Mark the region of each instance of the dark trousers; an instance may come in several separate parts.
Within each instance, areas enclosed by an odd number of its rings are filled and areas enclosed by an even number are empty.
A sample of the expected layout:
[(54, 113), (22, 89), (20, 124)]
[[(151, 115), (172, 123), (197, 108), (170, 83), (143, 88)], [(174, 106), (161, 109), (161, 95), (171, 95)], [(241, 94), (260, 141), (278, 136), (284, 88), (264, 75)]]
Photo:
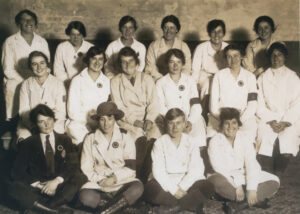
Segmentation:
[(260, 164), (262, 168), (262, 170), (279, 175), (279, 176), (283, 174), (289, 163), (292, 157), (292, 155), (290, 154), (281, 154), (280, 151), (279, 143), (279, 139), (277, 138), (274, 144), (273, 153), (271, 157), (263, 155), (258, 154), (257, 157), (257, 159)]
[(158, 182), (154, 179), (153, 179), (147, 183), (145, 187), (145, 191), (144, 194), (145, 200), (153, 204), (160, 205), (172, 206), (179, 205), (183, 209), (187, 210), (196, 211), (198, 206), (203, 205), (207, 200), (209, 198), (213, 195), (214, 191), (213, 185), (209, 182), (205, 180), (201, 180), (197, 181), (188, 189), (187, 193), (184, 197), (180, 199), (176, 199), (173, 195), (168, 192), (164, 191)]

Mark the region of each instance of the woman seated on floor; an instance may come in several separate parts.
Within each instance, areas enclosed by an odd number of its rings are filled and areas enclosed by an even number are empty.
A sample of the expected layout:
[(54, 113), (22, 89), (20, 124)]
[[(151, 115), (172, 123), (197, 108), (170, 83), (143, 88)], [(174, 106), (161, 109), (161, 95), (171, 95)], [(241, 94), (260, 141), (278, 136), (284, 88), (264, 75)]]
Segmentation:
[(143, 194), (143, 184), (136, 178), (135, 165), (135, 145), (132, 138), (117, 126), (116, 121), (122, 118), (124, 115), (123, 111), (119, 110), (114, 102), (104, 102), (98, 106), (97, 113), (93, 118), (98, 121), (99, 127), (95, 132), (88, 135), (84, 141), (81, 159), (81, 168), (84, 173), (89, 179), (88, 183), (84, 184), (80, 193), (80, 200), (84, 206), (97, 210), (102, 214), (110, 214), (119, 210), (125, 206), (134, 204), (137, 199)]
[(197, 211), (197, 213), (203, 213), (203, 208), (205, 201), (213, 195), (213, 186), (205, 180), (204, 173), (204, 165), (201, 157), (200, 156), (198, 146), (189, 135), (182, 132), (186, 127), (186, 121), (184, 112), (176, 107), (168, 111), (165, 117), (166, 119), (167, 133), (156, 140), (152, 152), (152, 159), (153, 163), (152, 172), (154, 178), (148, 182), (145, 188), (145, 199), (149, 202), (160, 206), (158, 212), (168, 212), (172, 213), (179, 212), (180, 209), (186, 210)]
[(257, 148), (258, 152), (258, 159), (265, 170), (280, 176), (283, 174), (292, 156), (296, 156), (298, 154), (300, 141), (299, 135), (300, 131), (300, 80), (296, 73), (285, 66), (285, 63), (288, 53), (286, 46), (283, 43), (277, 42), (271, 45), (268, 51), (271, 63), (271, 67), (262, 74), (258, 80), (259, 95), (257, 115), (259, 117), (258, 128)]
[[(279, 180), (277, 176), (261, 170), (260, 166), (256, 159), (256, 153), (253, 142), (246, 134), (239, 130), (239, 129), (242, 124), (240, 120), (240, 114), (238, 110), (233, 108), (221, 108), (220, 123), (221, 131), (212, 138), (209, 143), (208, 152), (211, 164), (216, 173), (212, 175), (207, 179), (214, 184), (215, 190), (218, 195), (233, 202), (242, 202), (247, 197), (247, 203), (242, 203), (243, 206), (235, 207), (238, 204), (234, 203), (228, 204), (230, 208), (240, 209), (252, 206), (266, 205), (266, 199), (270, 198), (278, 191), (279, 185)], [(245, 188), (246, 189), (246, 197), (245, 195)]]
[(34, 127), (29, 118), (29, 112), (35, 107), (39, 104), (44, 104), (51, 108), (51, 109), (55, 114), (55, 119), (54, 130), (62, 135), (65, 131), (66, 107), (66, 91), (62, 81), (50, 74), (51, 70), (47, 56), (43, 53), (39, 51), (34, 51), (29, 54), (28, 65), (31, 70), (32, 70), (33, 76), (28, 78), (22, 83), (20, 93), (20, 105), (19, 109), (20, 119), (17, 129), (18, 141), (20, 141), (28, 137), (32, 134), (33, 128)]

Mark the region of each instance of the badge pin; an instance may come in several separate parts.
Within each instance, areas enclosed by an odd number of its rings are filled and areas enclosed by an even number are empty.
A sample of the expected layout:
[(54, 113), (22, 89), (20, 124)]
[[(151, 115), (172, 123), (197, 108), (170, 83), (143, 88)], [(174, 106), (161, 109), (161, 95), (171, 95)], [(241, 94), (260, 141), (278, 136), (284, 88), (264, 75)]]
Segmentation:
[(184, 91), (185, 90), (185, 86), (184, 85), (180, 85), (179, 88), (180, 91)]
[(244, 84), (245, 83), (241, 80), (239, 81), (238, 82), (238, 86), (242, 87)]
[(119, 147), (119, 143), (117, 142), (113, 142), (112, 145), (113, 148), (118, 148)]
[(100, 88), (104, 87), (103, 86), (101, 83), (97, 83), (97, 87)]
[(58, 151), (63, 151), (63, 149), (64, 149), (62, 145), (58, 145), (57, 148)]

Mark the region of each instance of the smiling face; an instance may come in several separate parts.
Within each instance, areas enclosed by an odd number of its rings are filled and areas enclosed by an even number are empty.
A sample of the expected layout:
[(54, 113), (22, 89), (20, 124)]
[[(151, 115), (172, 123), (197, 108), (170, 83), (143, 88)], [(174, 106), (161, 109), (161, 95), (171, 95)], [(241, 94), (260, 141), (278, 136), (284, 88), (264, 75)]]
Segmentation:
[(222, 43), (224, 35), (223, 28), (221, 26), (217, 26), (214, 30), (211, 31), (209, 37), (210, 35), (211, 41), (214, 44), (218, 44)]
[(31, 59), (31, 68), (35, 76), (40, 77), (44, 77), (48, 75), (49, 74), (48, 72), (48, 68), (47, 63), (45, 58), (41, 56), (36, 56)]
[(115, 119), (113, 115), (107, 116), (106, 114), (105, 116), (101, 116), (99, 120), (99, 122), (100, 130), (105, 134), (110, 134), (112, 133), (114, 129)]
[(181, 60), (181, 59), (178, 58), (174, 55), (173, 54), (170, 58), (168, 63), (169, 71), (170, 74), (180, 74), (183, 66), (183, 64)]
[(274, 49), (271, 55), (271, 62), (272, 68), (276, 68), (274, 69), (282, 67), (285, 63), (285, 58), (284, 54), (277, 49)]
[(178, 30), (175, 24), (171, 22), (166, 22), (163, 28), (163, 36), (165, 40), (169, 41), (174, 40), (177, 34)]
[(36, 25), (35, 21), (33, 17), (26, 13), (23, 13), (20, 20), (19, 25), (19, 29), (20, 27), (21, 32), (28, 33), (33, 33), (36, 27)]
[(123, 73), (127, 76), (131, 78), (131, 77), (135, 76), (135, 74), (137, 70), (137, 65), (134, 57), (132, 56), (121, 56), (121, 66)]
[(228, 120), (225, 120), (223, 123), (222, 128), (222, 132), (227, 138), (231, 138), (231, 139), (235, 138), (237, 132), (239, 128), (239, 125), (237, 119), (233, 118), (235, 119)]
[(39, 114), (37, 117), (37, 125), (39, 129), (40, 133), (46, 134), (50, 134), (53, 131), (54, 127), (54, 119), (51, 117), (46, 116)]
[(168, 121), (167, 122), (167, 132), (170, 136), (172, 138), (176, 138), (180, 137), (182, 133), (185, 128), (186, 125), (184, 117), (180, 116), (172, 120)]
[(121, 27), (121, 29), (122, 37), (127, 40), (132, 39), (134, 35), (135, 31), (135, 29), (134, 25), (131, 21), (129, 22), (128, 22)]
[(70, 36), (69, 34), (71, 44), (76, 47), (77, 47), (81, 46), (83, 39), (83, 35), (77, 30), (78, 29), (72, 28), (70, 32)]
[(257, 31), (259, 37), (263, 40), (270, 39), (273, 32), (272, 33), (272, 28), (268, 22), (263, 21), (259, 23)]
[(240, 51), (232, 49), (231, 49), (227, 51), (226, 56), (227, 61), (229, 68), (233, 69), (236, 68), (240, 67), (241, 62), (242, 58)]
[(89, 68), (88, 66), (89, 71), (96, 72), (96, 73), (100, 73), (104, 65), (104, 54), (99, 54), (94, 56), (90, 58), (89, 59)]

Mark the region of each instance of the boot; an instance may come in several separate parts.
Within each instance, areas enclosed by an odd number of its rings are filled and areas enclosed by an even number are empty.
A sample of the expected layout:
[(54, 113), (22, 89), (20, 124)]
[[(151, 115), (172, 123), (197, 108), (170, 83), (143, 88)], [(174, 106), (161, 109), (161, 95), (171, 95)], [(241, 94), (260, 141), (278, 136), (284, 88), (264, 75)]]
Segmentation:
[(121, 199), (114, 204), (111, 205), (111, 206), (104, 210), (99, 213), (102, 214), (110, 214), (114, 213), (119, 210), (123, 208), (127, 205), (128, 205), (128, 204), (125, 198), (123, 196)]
[(34, 201), (34, 207), (32, 208), (40, 213), (49, 214), (73, 214), (73, 210), (72, 210), (68, 208), (66, 208), (60, 207), (56, 209), (48, 207), (36, 201), (35, 203)]

